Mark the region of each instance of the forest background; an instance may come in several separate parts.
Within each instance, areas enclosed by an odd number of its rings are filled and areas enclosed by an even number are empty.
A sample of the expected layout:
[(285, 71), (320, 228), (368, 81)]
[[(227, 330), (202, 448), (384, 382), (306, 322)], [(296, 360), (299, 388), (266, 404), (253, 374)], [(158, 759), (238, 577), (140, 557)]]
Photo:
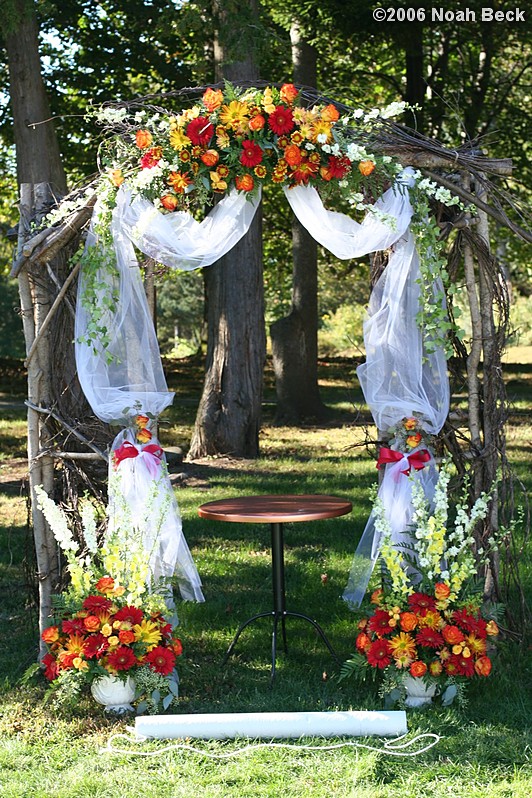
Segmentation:
[[(260, 79), (276, 82), (292, 81), (294, 37), (304, 44), (306, 58), (321, 93), (349, 107), (378, 107), (403, 98), (420, 109), (404, 121), (452, 148), (471, 140), (489, 157), (511, 157), (514, 166), (509, 188), (526, 205), (531, 180), (529, 121), (530, 77), (530, 23), (505, 21), (489, 23), (433, 23), (427, 14), (424, 21), (374, 22), (374, 2), (343, 3), (338, 0), (304, 1), (294, 9), (270, 0), (260, 3), (227, 0), (199, 3), (176, 0), (131, 1), (41, 0), (29, 4), (38, 14), (42, 69), (69, 188), (85, 181), (94, 173), (101, 132), (85, 115), (92, 105), (212, 83), (215, 79), (214, 29), (233, 60), (252, 50)], [(341, 262), (320, 249), (318, 260), (318, 343), (320, 356), (361, 354), (362, 320), (369, 293), (369, 259)], [(14, 242), (10, 238), (18, 219), (16, 167), (7, 65), (0, 72), (0, 286), (0, 357), (24, 357), (24, 347), (16, 282), (8, 279)], [(158, 287), (158, 332), (162, 353), (181, 356), (197, 352), (204, 334), (204, 289), (202, 273), (165, 274)], [(266, 327), (290, 312), (292, 284), (292, 239), (289, 207), (267, 193), (265, 197), (263, 247)], [(530, 270), (525, 243), (492, 224), (492, 244), (511, 286), (516, 344), (532, 344), (532, 313), (529, 308)], [(28, 6), (27, 0), (4, 0), (3, 30), (8, 31)], [(443, 1), (438, 6), (454, 15), (456, 4)], [(404, 3), (387, 3), (399, 19)], [(486, 3), (468, 3), (480, 20), (480, 10)], [(408, 8), (425, 9), (424, 3), (409, 3)], [(506, 10), (507, 3), (492, 3), (494, 8)]]

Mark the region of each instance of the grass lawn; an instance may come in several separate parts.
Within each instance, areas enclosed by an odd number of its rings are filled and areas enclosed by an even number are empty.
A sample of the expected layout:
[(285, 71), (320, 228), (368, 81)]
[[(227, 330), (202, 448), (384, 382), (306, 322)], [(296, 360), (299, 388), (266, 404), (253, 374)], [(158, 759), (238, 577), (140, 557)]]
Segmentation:
[[(88, 696), (67, 712), (43, 702), (44, 686), (22, 684), (23, 671), (37, 658), (36, 595), (31, 585), (32, 543), (27, 526), (24, 408), (12, 390), (0, 394), (0, 587), (0, 798), (174, 798), (200, 796), (207, 798), (296, 798), (419, 798), (433, 795), (457, 798), (528, 798), (532, 788), (530, 722), (531, 696), (530, 647), (507, 636), (501, 643), (491, 679), (471, 682), (466, 706), (408, 712), (409, 737), (429, 731), (442, 736), (437, 745), (418, 757), (398, 758), (382, 752), (383, 740), (371, 738), (355, 741), (378, 749), (344, 747), (316, 752), (295, 747), (261, 748), (235, 753), (248, 742), (193, 742), (203, 753), (236, 755), (222, 760), (170, 748), (162, 741), (138, 745), (127, 739), (114, 740), (123, 753), (111, 753), (107, 747), (114, 734), (125, 733), (132, 720), (109, 720)], [(367, 412), (355, 383), (353, 362), (327, 362), (319, 367), (323, 396), (335, 411), (327, 425), (297, 429), (272, 425), (274, 392), (268, 376), (261, 436), (261, 457), (254, 461), (213, 458), (174, 466), (172, 475), (188, 541), (204, 583), (205, 603), (178, 606), (185, 654), (180, 664), (182, 713), (217, 712), (383, 709), (374, 683), (337, 682), (339, 669), (310, 625), (294, 619), (287, 619), (289, 653), (279, 656), (276, 681), (270, 690), (270, 622), (266, 618), (246, 628), (228, 665), (221, 667), (222, 657), (239, 624), (254, 613), (271, 608), (271, 578), (268, 526), (204, 521), (197, 516), (198, 505), (218, 498), (255, 493), (329, 493), (350, 499), (355, 507), (348, 517), (285, 526), (287, 608), (313, 616), (324, 629), (341, 658), (347, 658), (354, 649), (355, 619), (341, 598), (354, 550), (370, 509), (369, 491), (375, 480), (375, 464), (365, 446)], [(511, 458), (519, 476), (530, 492), (531, 364), (524, 358), (506, 363), (512, 414), (508, 435)], [(193, 363), (172, 365), (169, 379), (177, 395), (161, 437), (164, 445), (187, 447), (200, 387), (199, 368)], [(521, 564), (530, 589), (530, 555)], [(323, 746), (342, 741), (300, 740)]]

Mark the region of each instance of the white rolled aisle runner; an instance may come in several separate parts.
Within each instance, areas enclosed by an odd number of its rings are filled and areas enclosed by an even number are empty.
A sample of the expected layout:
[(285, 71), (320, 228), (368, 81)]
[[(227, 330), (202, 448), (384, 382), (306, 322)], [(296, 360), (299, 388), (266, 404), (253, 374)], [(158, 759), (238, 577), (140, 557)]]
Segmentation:
[(168, 739), (193, 738), (207, 739), (262, 738), (272, 739), (277, 738), (368, 736), (399, 736), (407, 733), (406, 711), (334, 711), (330, 712), (233, 713), (143, 716), (136, 717), (134, 730), (137, 738)]

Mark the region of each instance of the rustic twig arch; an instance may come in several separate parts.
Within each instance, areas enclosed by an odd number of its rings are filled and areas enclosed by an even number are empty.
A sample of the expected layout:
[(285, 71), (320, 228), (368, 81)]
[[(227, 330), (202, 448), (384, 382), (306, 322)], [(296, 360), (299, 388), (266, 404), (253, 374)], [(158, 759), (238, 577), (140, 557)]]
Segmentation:
[[(457, 227), (459, 231), (452, 251), (451, 266), (456, 268), (458, 249), (463, 251), (466, 285), (471, 309), (473, 337), (470, 353), (457, 341), (457, 352), (467, 358), (467, 381), (469, 400), (468, 437), (449, 419), (442, 435), (442, 443), (451, 453), (459, 469), (463, 473), (465, 460), (473, 460), (475, 471), (474, 494), (489, 488), (499, 467), (508, 478), (504, 436), (504, 387), (499, 359), (508, 333), (507, 302), (489, 250), (488, 215), (529, 242), (532, 235), (508, 218), (487, 175), (510, 175), (511, 160), (491, 160), (465, 148), (453, 152), (397, 125), (388, 125), (374, 143), (375, 150), (400, 157), (402, 164), (420, 167), (437, 182), (452, 189), (480, 210), (474, 220), (461, 212), (441, 223), (444, 234)], [(106, 459), (105, 442), (110, 433), (102, 425), (91, 421), (92, 429), (85, 431), (81, 419), (88, 414), (73, 373), (72, 360), (60, 379), (56, 380), (54, 327), (71, 329), (69, 318), (75, 300), (73, 294), (76, 270), (67, 273), (62, 260), (76, 247), (91, 214), (93, 199), (89, 198), (67, 220), (31, 236), (29, 222), (41, 219), (52, 201), (44, 186), (23, 185), (21, 193), (21, 223), (13, 273), (19, 280), (27, 352), (28, 380), (28, 454), (30, 466), (30, 488), (42, 483), (50, 493), (53, 488), (55, 459), (68, 466), (62, 471), (68, 473), (75, 467), (92, 484), (99, 463)], [(54, 540), (33, 501), (33, 517), (41, 598), (40, 616), (41, 626), (46, 625), (52, 589), (59, 576)], [(177, 98), (195, 97), (206, 89), (202, 87), (159, 97), (148, 97), (128, 104), (128, 109), (150, 106), (157, 109)], [(479, 536), (488, 537), (499, 525), (498, 508), (511, 503), (511, 481), (504, 479), (499, 503), (495, 502), (489, 522)], [(487, 589), (494, 597), (500, 596), (502, 588), (498, 583), (498, 565), (493, 561)], [(300, 94), (307, 103), (332, 102), (305, 87)], [(480, 385), (478, 369), (483, 358), (484, 382)], [(498, 321), (494, 319), (493, 306), (502, 308)], [(495, 206), (487, 201), (486, 194), (496, 197)], [(505, 573), (516, 575), (510, 567)]]

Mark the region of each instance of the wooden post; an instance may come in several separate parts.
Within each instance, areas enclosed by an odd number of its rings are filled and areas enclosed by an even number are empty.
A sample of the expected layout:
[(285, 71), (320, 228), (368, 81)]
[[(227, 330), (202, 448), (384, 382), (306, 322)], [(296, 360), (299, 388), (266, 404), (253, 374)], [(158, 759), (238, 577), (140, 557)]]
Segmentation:
[[(47, 437), (46, 426), (41, 415), (28, 404), (28, 435), (27, 440), (30, 495), (39, 592), (39, 627), (41, 631), (48, 626), (51, 613), (51, 596), (59, 575), (58, 549), (52, 532), (37, 505), (35, 487), (40, 484), (48, 494), (53, 495), (53, 458), (39, 455)], [(29, 266), (21, 269), (18, 279), (26, 350), (27, 355), (33, 350), (33, 355), (28, 364), (28, 403), (38, 406), (50, 406), (50, 353), (47, 333), (40, 335), (41, 328), (51, 305), (46, 274), (42, 268)], [(30, 223), (40, 216), (49, 196), (48, 184), (31, 185), (27, 183), (21, 185), (20, 204), (20, 221), (17, 260), (22, 253), (22, 249), (30, 231)], [(44, 644), (41, 644), (41, 657), (45, 650)]]

